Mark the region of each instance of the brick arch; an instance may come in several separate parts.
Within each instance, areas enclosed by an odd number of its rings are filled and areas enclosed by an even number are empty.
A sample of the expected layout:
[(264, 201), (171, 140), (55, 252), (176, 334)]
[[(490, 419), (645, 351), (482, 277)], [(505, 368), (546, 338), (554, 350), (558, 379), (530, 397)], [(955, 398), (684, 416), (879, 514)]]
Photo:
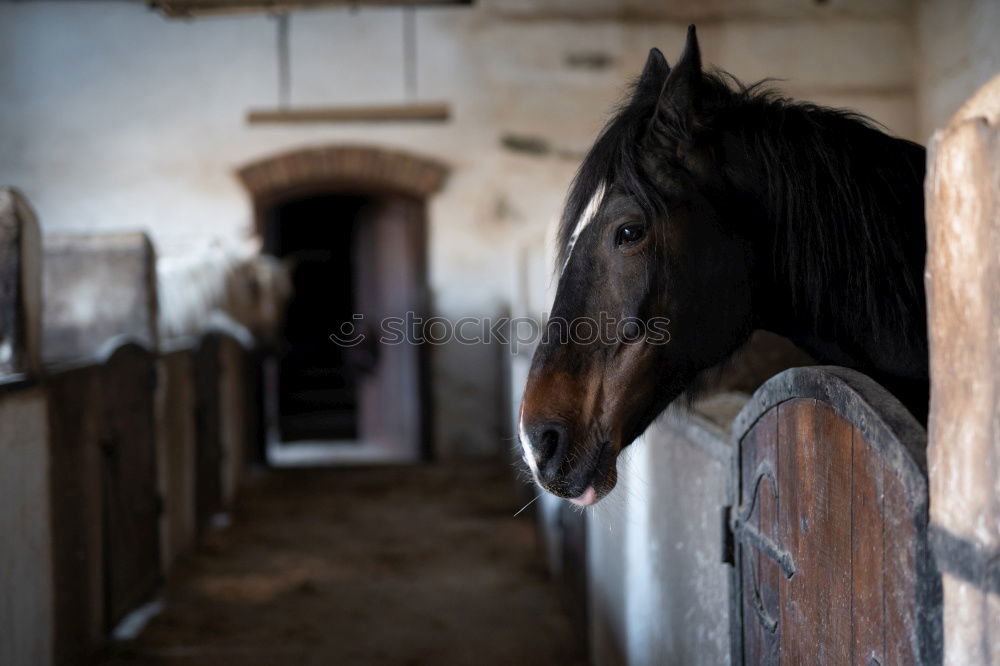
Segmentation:
[(401, 151), (362, 145), (336, 145), (293, 150), (268, 157), (241, 167), (237, 172), (239, 178), (252, 195), (258, 207), (284, 199), (317, 192), (349, 191), (353, 192), (398, 194), (425, 199), (440, 189), (448, 173), (448, 168), (441, 162)]

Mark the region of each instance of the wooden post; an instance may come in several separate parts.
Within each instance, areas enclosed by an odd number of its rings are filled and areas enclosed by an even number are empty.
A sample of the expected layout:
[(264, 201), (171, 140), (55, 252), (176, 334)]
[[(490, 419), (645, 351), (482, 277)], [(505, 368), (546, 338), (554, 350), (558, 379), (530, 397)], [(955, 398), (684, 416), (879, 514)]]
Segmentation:
[(38, 369), (40, 356), (41, 300), (41, 253), (38, 223), (26, 199), (16, 189), (0, 188), (0, 374), (31, 373)]
[(928, 298), (932, 392), (929, 421), (929, 458), (932, 534), (937, 562), (943, 576), (945, 664), (972, 666), (1000, 663), (1000, 123), (1000, 75), (973, 96), (932, 140), (926, 185), (928, 249), (926, 280)]

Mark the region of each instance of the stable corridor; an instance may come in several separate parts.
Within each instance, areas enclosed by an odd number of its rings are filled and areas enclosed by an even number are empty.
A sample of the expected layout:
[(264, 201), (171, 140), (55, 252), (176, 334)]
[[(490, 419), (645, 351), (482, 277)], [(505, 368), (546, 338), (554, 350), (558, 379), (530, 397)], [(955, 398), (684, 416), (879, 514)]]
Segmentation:
[(117, 644), (99, 663), (107, 665), (169, 665), (286, 666), (383, 665), (572, 666), (585, 662), (542, 560), (533, 521), (526, 512), (516, 517), (515, 485), (507, 471), (494, 465), (269, 470), (245, 481), (229, 527), (210, 532), (195, 551), (178, 562), (165, 593), (166, 609), (152, 620), (136, 640)]

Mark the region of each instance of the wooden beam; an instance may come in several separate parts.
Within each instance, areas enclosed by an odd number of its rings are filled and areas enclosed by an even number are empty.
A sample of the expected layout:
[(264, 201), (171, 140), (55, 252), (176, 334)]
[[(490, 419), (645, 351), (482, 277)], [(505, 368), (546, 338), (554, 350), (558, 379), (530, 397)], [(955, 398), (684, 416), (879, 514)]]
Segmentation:
[(422, 103), (354, 106), (314, 107), (261, 109), (252, 109), (247, 112), (246, 119), (249, 124), (365, 122), (443, 122), (450, 119), (450, 107), (447, 103), (437, 102)]
[(255, 12), (266, 12), (271, 13), (310, 8), (346, 6), (353, 7), (378, 6), (396, 6), (471, 5), (473, 0), (150, 0), (150, 6), (170, 18), (188, 18), (197, 16)]

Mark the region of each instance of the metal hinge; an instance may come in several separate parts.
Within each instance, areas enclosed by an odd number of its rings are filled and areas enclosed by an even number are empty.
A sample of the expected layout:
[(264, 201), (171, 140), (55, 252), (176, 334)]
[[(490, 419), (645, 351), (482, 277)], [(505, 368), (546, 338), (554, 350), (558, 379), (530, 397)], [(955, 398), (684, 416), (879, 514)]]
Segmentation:
[(735, 538), (731, 522), (732, 506), (721, 506), (721, 562), (732, 566), (735, 564)]

